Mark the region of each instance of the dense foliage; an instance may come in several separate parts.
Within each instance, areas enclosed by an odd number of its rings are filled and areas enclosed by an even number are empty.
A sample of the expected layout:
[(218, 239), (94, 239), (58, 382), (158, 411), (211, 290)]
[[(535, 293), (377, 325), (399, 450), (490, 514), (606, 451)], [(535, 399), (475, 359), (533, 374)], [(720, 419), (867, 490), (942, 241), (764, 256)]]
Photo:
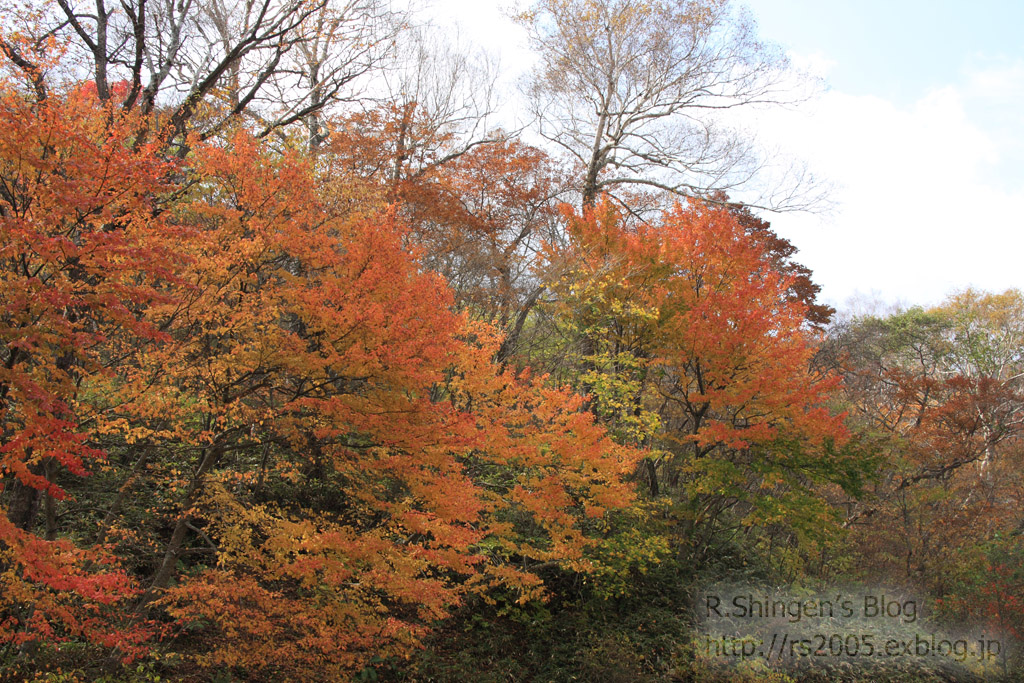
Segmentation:
[[(802, 673), (715, 668), (696, 653), (693, 590), (714, 579), (805, 586), (817, 580), (883, 581), (926, 589), (940, 621), (977, 624), (1008, 637), (1024, 637), (1024, 449), (1024, 296), (965, 291), (938, 307), (834, 321), (793, 246), (717, 187), (678, 180), (703, 168), (681, 148), (673, 187), (644, 181), (643, 172), (674, 160), (632, 164), (627, 182), (615, 181), (607, 154), (567, 162), (500, 131), (478, 131), (458, 93), (467, 58), (359, 109), (345, 106), (349, 82), (403, 62), (392, 50), (407, 21), (379, 3), (260, 2), (106, 6), (88, 12), (74, 3), (2, 8), (0, 87), (0, 677), (6, 680), (731, 680), (831, 680), (878, 676), (853, 670)], [(657, 9), (693, 30), (645, 35), (673, 55), (698, 40), (719, 79), (737, 64), (705, 44), (721, 34), (751, 73), (737, 104), (768, 87), (784, 64), (732, 19), (726, 2), (659, 4)], [(559, 92), (551, 21), (579, 11), (588, 26), (612, 11), (616, 30), (638, 31), (646, 2), (541, 2), (542, 13), (522, 16), (548, 50), (543, 93)], [(634, 83), (655, 67), (645, 62), (616, 74), (633, 117), (608, 150), (628, 151), (632, 135), (650, 135)], [(572, 151), (594, 131), (547, 129), (545, 135)], [(658, 119), (677, 112), (670, 83), (656, 104)], [(941, 680), (941, 671), (898, 671), (903, 680)], [(598, 48), (578, 35), (570, 57)], [(1010, 656), (1001, 671), (1010, 681), (1022, 664)]]

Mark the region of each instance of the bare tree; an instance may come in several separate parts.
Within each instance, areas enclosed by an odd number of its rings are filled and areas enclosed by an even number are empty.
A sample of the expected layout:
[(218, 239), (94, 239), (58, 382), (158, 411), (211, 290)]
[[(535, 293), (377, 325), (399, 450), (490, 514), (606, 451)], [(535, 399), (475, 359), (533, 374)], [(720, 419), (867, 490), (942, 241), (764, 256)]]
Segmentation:
[[(783, 53), (757, 40), (754, 24), (746, 13), (734, 13), (727, 0), (540, 0), (518, 19), (528, 28), (532, 45), (540, 57), (527, 89), (540, 134), (566, 151), (581, 167), (580, 189), (583, 205), (592, 204), (600, 193), (641, 186), (676, 194), (708, 198), (749, 188), (764, 176), (768, 162), (748, 136), (727, 125), (722, 112), (740, 107), (791, 101), (789, 64)], [(807, 202), (808, 176), (794, 166), (783, 181), (753, 204), (773, 209), (798, 208)]]
[[(87, 0), (56, 0), (55, 4), (41, 1), (34, 13), (20, 11), (2, 18), (6, 23), (29, 15), (42, 17), (33, 28), (38, 46), (52, 37), (65, 40), (80, 59), (74, 60), (86, 73), (65, 73), (65, 78), (93, 80), (99, 100), (121, 105), (125, 110), (140, 107), (146, 114), (160, 108), (162, 127), (172, 135), (195, 129), (206, 137), (217, 133), (228, 121), (243, 115), (258, 123), (258, 131), (264, 135), (297, 122), (305, 122), (313, 145), (324, 137), (320, 116), (334, 102), (354, 98), (353, 81), (381, 67), (392, 55), (397, 34), (405, 27), (401, 15), (392, 11), (387, 0)], [(17, 53), (30, 66), (30, 54)]]
[[(260, 122), (262, 136), (300, 121), (305, 123), (311, 148), (318, 146), (328, 136), (322, 120), (332, 104), (362, 98), (351, 86), (359, 78), (384, 68), (393, 59), (397, 37), (404, 27), (402, 15), (392, 12), (386, 0), (288, 0), (294, 4), (291, 12), (292, 26), (287, 33), (244, 54), (232, 61), (226, 80), (220, 88), (227, 103), (229, 116), (244, 112)], [(251, 27), (264, 21), (263, 7), (252, 0), (204, 0), (202, 25), (208, 63), (230, 60), (231, 51), (244, 40)], [(190, 69), (191, 74), (201, 73), (210, 67), (201, 65)]]
[(393, 180), (425, 174), (459, 157), (479, 145), (497, 141), (502, 137), (488, 131), (488, 120), (494, 109), (494, 86), (497, 65), (484, 53), (476, 52), (460, 43), (459, 38), (441, 35), (435, 26), (423, 25), (407, 32), (399, 46), (394, 69), (385, 74), (382, 105), (393, 108), (398, 119)]
[(332, 101), (359, 99), (343, 93), (343, 88), (352, 81), (380, 67), (392, 57), (398, 37), (404, 28), (404, 17), (388, 8), (382, 0), (338, 0), (332, 4), (324, 6), (305, 27), (305, 39), (299, 43), (294, 69), (300, 78), (299, 88), (309, 95), (294, 104), (284, 118), (304, 119), (307, 125), (310, 147), (317, 147), (328, 135), (321, 118)]

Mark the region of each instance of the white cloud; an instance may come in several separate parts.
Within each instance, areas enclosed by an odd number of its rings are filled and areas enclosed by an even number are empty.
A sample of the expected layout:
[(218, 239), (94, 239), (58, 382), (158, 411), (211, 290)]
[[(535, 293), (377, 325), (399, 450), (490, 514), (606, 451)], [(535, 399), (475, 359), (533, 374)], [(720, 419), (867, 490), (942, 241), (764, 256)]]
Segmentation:
[(1024, 96), (1024, 60), (980, 60), (981, 64), (976, 65), (966, 71), (966, 90), (972, 95), (993, 99), (1014, 99)]
[[(901, 108), (881, 98), (831, 91), (795, 112), (775, 112), (758, 117), (765, 137), (809, 162), (815, 170), (839, 184), (835, 199), (840, 204), (832, 217), (788, 215), (770, 217), (772, 224), (801, 250), (800, 258), (813, 269), (829, 300), (841, 303), (856, 291), (878, 291), (884, 299), (926, 304), (940, 300), (950, 291), (970, 285), (996, 290), (1024, 286), (1024, 271), (1019, 262), (1024, 252), (1024, 219), (1021, 212), (1024, 185), (997, 186), (986, 177), (1001, 160), (1005, 145), (997, 130), (981, 125), (969, 113), (967, 94), (981, 83), (997, 88), (995, 75), (978, 75), (978, 81), (934, 90), (908, 108)], [(1024, 95), (1016, 103), (1024, 110)]]
[(790, 52), (788, 56), (791, 65), (796, 71), (804, 73), (817, 78), (825, 78), (828, 74), (837, 64), (837, 62), (820, 52), (805, 54)]

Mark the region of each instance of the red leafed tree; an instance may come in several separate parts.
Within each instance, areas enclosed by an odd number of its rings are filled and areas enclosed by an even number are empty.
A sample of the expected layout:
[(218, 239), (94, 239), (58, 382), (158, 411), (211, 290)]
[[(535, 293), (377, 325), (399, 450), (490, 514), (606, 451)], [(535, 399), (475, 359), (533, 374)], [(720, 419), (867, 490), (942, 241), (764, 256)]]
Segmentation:
[(764, 257), (776, 271), (787, 278), (789, 282), (787, 293), (790, 298), (801, 302), (806, 308), (805, 316), (808, 323), (823, 330), (835, 314), (835, 309), (817, 300), (821, 287), (812, 281), (812, 270), (792, 260), (798, 250), (792, 243), (774, 232), (768, 222), (754, 215), (748, 208), (740, 207), (731, 209), (743, 227), (748, 237), (761, 247)]
[(912, 578), (942, 596), (946, 609), (955, 609), (954, 619), (990, 619), (1019, 630), (1023, 614), (1011, 596), (1020, 574), (1011, 569), (1020, 556), (1021, 505), (1024, 500), (1021, 464), (1024, 406), (1021, 343), (1024, 337), (1024, 295), (1014, 290), (996, 294), (967, 290), (928, 310), (913, 308), (883, 317), (865, 316), (853, 319), (834, 330), (829, 352), (844, 376), (844, 389), (858, 429), (876, 441), (888, 457), (872, 496), (851, 507), (849, 519), (865, 565), (903, 579)]
[(793, 277), (779, 270), (761, 235), (751, 233), (733, 211), (692, 202), (687, 206), (677, 205), (656, 225), (625, 226), (616, 210), (607, 202), (570, 221), (570, 247), (552, 252), (550, 259), (573, 264), (566, 275), (552, 285), (559, 298), (553, 316), (560, 329), (574, 335), (578, 383), (590, 398), (590, 409), (619, 436), (648, 450), (643, 475), (654, 497), (669, 492), (688, 502), (688, 538), (711, 536), (726, 523), (769, 528), (786, 518), (791, 526), (811, 530), (824, 513), (805, 489), (812, 484), (841, 481), (846, 475), (836, 448), (846, 437), (841, 416), (831, 414), (825, 404), (837, 380), (816, 374), (810, 367), (816, 337), (809, 329), (808, 307), (792, 293)]
[(11, 82), (0, 85), (0, 505), (0, 642), (58, 641), (74, 637), (121, 648), (127, 654), (145, 637), (145, 628), (124, 625), (124, 601), (137, 593), (133, 582), (102, 545), (77, 544), (58, 539), (56, 504), (68, 497), (68, 489), (105, 459), (105, 452), (91, 437), (90, 411), (83, 404), (91, 377), (112, 376), (120, 359), (108, 353), (111, 343), (144, 346), (165, 334), (143, 318), (145, 307), (161, 300), (161, 284), (173, 280), (173, 231), (158, 215), (170, 166), (159, 158), (153, 146), (134, 143), (140, 122), (131, 116), (121, 117), (96, 106), (95, 99), (75, 89), (31, 103)]

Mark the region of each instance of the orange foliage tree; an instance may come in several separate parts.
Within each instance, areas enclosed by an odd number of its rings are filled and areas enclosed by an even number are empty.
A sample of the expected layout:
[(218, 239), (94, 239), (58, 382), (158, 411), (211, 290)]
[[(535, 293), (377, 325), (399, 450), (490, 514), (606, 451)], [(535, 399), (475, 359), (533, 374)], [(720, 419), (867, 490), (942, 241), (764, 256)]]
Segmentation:
[(747, 229), (735, 212), (694, 201), (687, 206), (677, 205), (658, 223), (626, 226), (609, 202), (570, 220), (570, 247), (553, 251), (550, 258), (574, 263), (568, 274), (552, 285), (556, 293), (555, 324), (575, 338), (575, 362), (580, 386), (590, 397), (590, 409), (622, 439), (646, 448), (643, 476), (653, 496), (670, 493), (684, 506), (682, 534), (700, 549), (724, 529), (760, 528), (783, 534), (812, 535), (831, 514), (807, 487), (836, 481), (852, 487), (859, 476), (840, 447), (846, 438), (841, 416), (830, 413), (825, 403), (837, 380), (811, 370), (815, 339), (805, 302), (792, 293), (793, 276), (781, 273), (761, 234)]
[(138, 118), (100, 107), (85, 89), (35, 89), (40, 99), (31, 102), (13, 80), (0, 83), (0, 502), (0, 643), (59, 642), (73, 637), (118, 648), (129, 655), (149, 631), (141, 622), (128, 625), (125, 604), (139, 589), (103, 543), (76, 543), (58, 533), (58, 508), (79, 480), (104, 462), (105, 453), (93, 438), (95, 410), (88, 405), (90, 378), (113, 378), (123, 358), (113, 350), (123, 346), (146, 345), (166, 338), (166, 332), (145, 318), (146, 308), (164, 301), (163, 286), (176, 280), (176, 229), (161, 218), (173, 166), (159, 158), (157, 146), (137, 142)]
[(278, 152), (244, 132), (192, 147), (183, 162), (169, 162), (165, 143), (140, 139), (141, 114), (107, 107), (77, 84), (33, 101), (5, 83), (0, 142), (2, 189), (0, 404), (2, 410), (0, 556), (0, 645), (80, 640), (131, 658), (161, 623), (194, 653), (199, 666), (231, 666), (255, 674), (334, 680), (358, 672), (373, 655), (408, 654), (426, 628), (471, 592), (506, 591), (522, 602), (544, 595), (538, 568), (557, 565), (585, 572), (593, 519), (633, 499), (622, 477), (633, 468), (634, 453), (614, 444), (572, 392), (494, 364), (502, 335), (458, 312), (445, 279), (425, 269), (406, 225), (360, 185), (346, 190), (308, 158)]
[(155, 320), (181, 331), (177, 342), (137, 360), (136, 386), (160, 386), (158, 407), (151, 390), (124, 404), (132, 423), (154, 420), (151, 430), (187, 444), (195, 465), (173, 514), (175, 526), (150, 589), (167, 587), (191, 535), (214, 547), (217, 564), (183, 581), (166, 596), (172, 614), (181, 620), (210, 625), (218, 635), (203, 662), (310, 674), (326, 658), (336, 675), (359, 668), (371, 655), (406, 652), (430, 621), (443, 617), (467, 590), (505, 585), (518, 591), (523, 601), (541, 595), (530, 561), (583, 567), (585, 515), (628, 504), (631, 494), (620, 478), (631, 462), (578, 407), (579, 398), (535, 380), (500, 371), (491, 361), (499, 340), (487, 326), (472, 326), (454, 310), (451, 293), (438, 275), (421, 270), (405, 247), (404, 228), (391, 216), (349, 218), (324, 212), (309, 165), (295, 158), (274, 159), (242, 133), (226, 149), (210, 148), (198, 156), (194, 199), (183, 203), (176, 217), (191, 229), (192, 278), (179, 301), (150, 309)]
[(557, 198), (565, 189), (565, 183), (545, 152), (497, 131), (485, 139), (467, 141), (444, 129), (414, 102), (402, 107), (385, 107), (339, 120), (330, 143), (330, 161), (339, 173), (357, 177), (374, 186), (381, 197), (397, 201), (415, 239), (422, 248), (421, 259), (425, 266), (443, 275), (455, 293), (457, 305), (470, 311), (477, 318), (488, 320), (507, 333), (500, 355), (505, 360), (514, 352), (521, 332), (544, 287), (533, 274), (541, 244), (558, 230)]

